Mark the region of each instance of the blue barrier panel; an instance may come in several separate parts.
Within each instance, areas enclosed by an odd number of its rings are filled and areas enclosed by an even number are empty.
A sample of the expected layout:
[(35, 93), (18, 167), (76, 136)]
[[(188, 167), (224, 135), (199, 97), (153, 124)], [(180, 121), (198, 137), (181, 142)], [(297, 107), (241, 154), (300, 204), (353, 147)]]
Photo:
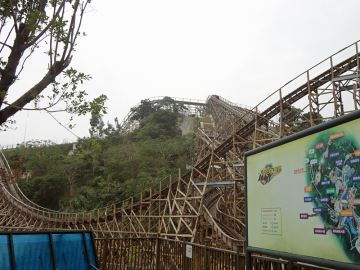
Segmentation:
[(93, 240), (91, 233), (88, 232), (84, 234), (85, 236), (86, 245), (87, 251), (89, 255), (89, 263), (94, 266), (98, 265), (97, 264), (95, 251), (94, 247)]
[(86, 256), (83, 244), (83, 234), (53, 234), (53, 238), (54, 248), (57, 265), (59, 270), (87, 270)]
[(48, 232), (40, 233), (25, 233), (21, 232), (8, 234), (4, 233), (0, 233), (0, 270), (80, 270), (97, 269), (97, 263), (93, 240), (92, 236), (90, 232), (84, 232), (52, 233)]
[(32, 269), (45, 270), (52, 269), (52, 260), (49, 241), (49, 234), (30, 234), (28, 235), (14, 234), (13, 237), (14, 255), (15, 259), (16, 269), (27, 270), (34, 270)]
[(7, 235), (0, 235), (0, 269), (11, 269), (10, 266), (11, 265), (10, 260), (10, 250), (9, 236)]

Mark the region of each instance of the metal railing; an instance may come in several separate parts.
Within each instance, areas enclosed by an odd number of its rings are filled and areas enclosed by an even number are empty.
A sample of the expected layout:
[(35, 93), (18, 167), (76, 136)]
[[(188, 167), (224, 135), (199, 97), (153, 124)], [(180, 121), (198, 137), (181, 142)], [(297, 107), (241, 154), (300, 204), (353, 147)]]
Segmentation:
[[(203, 245), (161, 238), (154, 237), (152, 238), (130, 238), (108, 239), (101, 238), (95, 239), (95, 243), (100, 269), (105, 270), (125, 269), (126, 270), (224, 270), (241, 270), (245, 269), (245, 255), (238, 252)], [(282, 259), (258, 255), (251, 255), (253, 270), (313, 270), (328, 269), (325, 268)]]
[(237, 270), (244, 269), (240, 267), (245, 265), (244, 256), (233, 251), (226, 250), (190, 243), (160, 238), (122, 238), (120, 239), (95, 239), (96, 251), (102, 270), (124, 269), (131, 270), (191, 270), (206, 269)]

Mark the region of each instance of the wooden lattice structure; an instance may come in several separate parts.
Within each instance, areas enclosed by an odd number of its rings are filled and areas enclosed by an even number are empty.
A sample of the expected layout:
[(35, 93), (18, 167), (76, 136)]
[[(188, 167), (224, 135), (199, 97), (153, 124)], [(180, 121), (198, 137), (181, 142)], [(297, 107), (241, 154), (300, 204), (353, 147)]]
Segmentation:
[[(183, 174), (180, 171), (178, 179), (168, 179), (158, 187), (153, 187), (124, 201), (110, 205), (104, 208), (80, 213), (68, 213), (53, 211), (37, 205), (26, 198), (16, 184), (4, 157), (1, 158), (0, 230), (68, 230), (91, 229), (97, 237), (117, 238), (126, 237), (148, 237), (152, 236), (182, 240), (229, 248), (243, 253), (245, 222), (244, 199), (244, 153), (249, 150), (289, 135), (332, 118), (340, 116), (360, 108), (360, 66), (359, 41), (333, 55), (298, 76), (270, 95), (253, 108), (236, 105), (216, 95), (209, 96), (206, 103), (206, 114), (197, 119), (196, 139), (196, 161), (191, 170)], [(125, 120), (124, 127), (131, 129)]]

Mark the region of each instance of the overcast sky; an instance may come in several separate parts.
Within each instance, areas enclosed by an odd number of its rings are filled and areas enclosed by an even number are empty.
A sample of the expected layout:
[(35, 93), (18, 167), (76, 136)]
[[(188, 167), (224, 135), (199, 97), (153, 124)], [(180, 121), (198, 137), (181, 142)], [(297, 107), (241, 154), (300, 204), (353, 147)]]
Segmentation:
[[(92, 74), (93, 79), (85, 85), (91, 97), (103, 93), (108, 96), (108, 114), (104, 119), (112, 121), (116, 117), (123, 119), (130, 109), (143, 99), (156, 96), (168, 96), (204, 100), (211, 94), (217, 94), (234, 102), (252, 106), (298, 74), (342, 48), (360, 39), (359, 0), (265, 0), (261, 1), (195, 0), (183, 0), (179, 1), (167, 0), (93, 0), (83, 23), (83, 30), (87, 33), (87, 37), (81, 39), (73, 61), (73, 66), (86, 73)], [(33, 139), (48, 139), (60, 143), (77, 139), (45, 113), (21, 112), (14, 119), (18, 122), (14, 128), (0, 133), (2, 145), (14, 144)], [(81, 137), (88, 136), (88, 118), (77, 119), (77, 127), (72, 131)], [(26, 81), (31, 84), (37, 70), (30, 68)], [(59, 119), (66, 124), (66, 120), (59, 115)]]

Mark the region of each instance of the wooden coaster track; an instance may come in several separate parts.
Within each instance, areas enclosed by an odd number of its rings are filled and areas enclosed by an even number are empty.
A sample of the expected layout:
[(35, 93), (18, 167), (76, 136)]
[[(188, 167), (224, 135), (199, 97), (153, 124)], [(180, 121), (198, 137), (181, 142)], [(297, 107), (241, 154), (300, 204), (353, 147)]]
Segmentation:
[[(249, 150), (294, 133), (304, 128), (312, 126), (331, 118), (337, 117), (360, 108), (360, 58), (359, 41), (350, 45), (301, 74), (273, 93), (253, 108), (237, 105), (215, 95), (209, 97), (206, 103), (206, 114), (198, 122), (196, 150), (197, 162), (190, 171), (181, 176), (175, 181), (168, 179), (166, 184), (161, 184), (158, 189), (150, 188), (140, 194), (119, 203), (117, 202), (103, 208), (81, 213), (68, 213), (50, 210), (31, 202), (19, 189), (3, 156), (0, 157), (1, 178), (0, 217), (0, 230), (67, 230), (90, 229), (99, 237), (118, 237), (129, 236), (140, 237), (157, 235), (162, 237), (204, 243), (243, 251), (245, 223), (244, 196), (244, 153)], [(124, 132), (132, 131), (131, 114), (123, 122)], [(188, 105), (205, 107), (202, 102), (186, 101)]]

